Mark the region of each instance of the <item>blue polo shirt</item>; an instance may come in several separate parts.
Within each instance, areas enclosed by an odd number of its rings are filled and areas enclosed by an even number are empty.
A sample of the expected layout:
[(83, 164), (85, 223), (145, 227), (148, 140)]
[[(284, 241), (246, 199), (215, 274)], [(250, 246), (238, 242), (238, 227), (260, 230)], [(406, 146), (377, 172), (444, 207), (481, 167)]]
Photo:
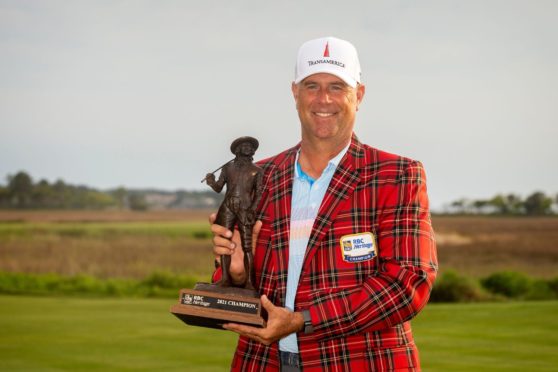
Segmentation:
[[(297, 153), (295, 164), (291, 209), (288, 273), (285, 306), (291, 310), (294, 310), (294, 305), (299, 279), (306, 250), (314, 222), (328, 187), (338, 165), (341, 160), (349, 148), (350, 142), (342, 151), (329, 161), (319, 178), (315, 180), (303, 172), (298, 161), (299, 154)], [(296, 333), (292, 333), (279, 341), (279, 346), (280, 350), (294, 353), (298, 353), (298, 346)]]

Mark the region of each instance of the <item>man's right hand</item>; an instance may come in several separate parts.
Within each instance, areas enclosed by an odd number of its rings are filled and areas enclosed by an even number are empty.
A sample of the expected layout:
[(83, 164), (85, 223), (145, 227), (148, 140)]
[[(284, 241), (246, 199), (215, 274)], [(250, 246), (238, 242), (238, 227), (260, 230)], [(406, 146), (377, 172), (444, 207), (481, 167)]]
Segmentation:
[[(237, 229), (233, 232), (222, 226), (215, 224), (216, 214), (214, 213), (209, 216), (209, 221), (211, 225), (211, 230), (213, 234), (213, 252), (219, 261), (221, 255), (231, 255), (231, 264), (229, 272), (233, 283), (237, 284), (241, 284), (245, 282), (246, 276), (244, 265), (244, 254), (241, 243), (240, 235)], [(252, 248), (255, 253), (255, 247), (258, 235), (262, 225), (262, 221), (257, 221), (254, 226), (252, 237), (253, 246)]]

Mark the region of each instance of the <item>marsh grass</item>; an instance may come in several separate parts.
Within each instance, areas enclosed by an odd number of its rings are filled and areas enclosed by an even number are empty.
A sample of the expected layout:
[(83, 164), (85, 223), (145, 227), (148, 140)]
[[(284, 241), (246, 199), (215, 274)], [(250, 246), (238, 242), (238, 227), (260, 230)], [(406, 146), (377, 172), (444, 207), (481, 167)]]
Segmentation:
[[(101, 278), (129, 278), (142, 279), (157, 271), (167, 271), (173, 273), (194, 276), (208, 281), (213, 270), (213, 259), (208, 222), (200, 218), (194, 219), (188, 214), (183, 221), (176, 220), (177, 215), (171, 212), (169, 220), (155, 221), (138, 220), (138, 215), (133, 215), (135, 219), (126, 222), (122, 213), (118, 215), (120, 220), (112, 222), (87, 221), (80, 223), (80, 219), (93, 216), (88, 213), (72, 215), (75, 220), (68, 220), (68, 215), (61, 212), (61, 221), (55, 221), (53, 216), (57, 216), (59, 212), (54, 212), (49, 218), (48, 222), (37, 221), (36, 212), (30, 213), (30, 218), (15, 222), (0, 222), (0, 271), (34, 273), (55, 273), (68, 276), (85, 275)], [(141, 218), (154, 217), (148, 213)], [(97, 212), (94, 216), (97, 220), (100, 216)]]
[(56, 273), (64, 275), (89, 275), (101, 278), (143, 278), (155, 271), (161, 270), (201, 277), (209, 277), (213, 270), (213, 257), (209, 241), (196, 239), (149, 235), (144, 236), (128, 235), (82, 238), (54, 235), (35, 235), (25, 239), (9, 239), (0, 243), (0, 271), (38, 273)]
[[(127, 278), (142, 279), (156, 271), (167, 271), (172, 273), (195, 276), (207, 282), (213, 270), (213, 259), (207, 216), (211, 211), (157, 211), (153, 212), (91, 211), (0, 211), (0, 272), (55, 273), (69, 276), (87, 275), (99, 278)], [(438, 239), (438, 254), (441, 273), (452, 270), (471, 278), (480, 279), (496, 272), (509, 271), (519, 272), (534, 278), (555, 278), (558, 271), (558, 218), (548, 217), (533, 217), (433, 216), (433, 223)]]
[(438, 257), (441, 271), (454, 270), (464, 275), (476, 278), (484, 277), (496, 272), (507, 271), (514, 271), (523, 273), (533, 277), (546, 278), (555, 277), (558, 272), (558, 217), (508, 217), (486, 216), (433, 216), (433, 225), (438, 239)]

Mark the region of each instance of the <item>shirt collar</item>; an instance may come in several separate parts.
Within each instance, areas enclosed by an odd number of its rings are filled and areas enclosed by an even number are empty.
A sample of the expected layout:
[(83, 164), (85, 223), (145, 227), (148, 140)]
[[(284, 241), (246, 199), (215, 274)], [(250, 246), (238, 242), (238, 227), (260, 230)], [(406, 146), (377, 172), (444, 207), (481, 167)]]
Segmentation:
[[(349, 148), (352, 141), (348, 141), (350, 142), (334, 157), (330, 159), (327, 166), (322, 173), (322, 174), (330, 169), (336, 169), (344, 155), (345, 155)], [(311, 178), (303, 172), (300, 167), (298, 161), (300, 153), (300, 149), (296, 152), (295, 165), (295, 177), (300, 178), (300, 177), (305, 178), (303, 177)]]

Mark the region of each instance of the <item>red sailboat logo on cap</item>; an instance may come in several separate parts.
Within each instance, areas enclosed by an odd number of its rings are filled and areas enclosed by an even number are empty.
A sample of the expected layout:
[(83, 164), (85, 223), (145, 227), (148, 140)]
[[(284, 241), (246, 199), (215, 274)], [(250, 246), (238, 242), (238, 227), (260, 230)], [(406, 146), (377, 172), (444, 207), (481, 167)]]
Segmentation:
[(324, 52), (323, 57), (330, 57), (329, 52), (329, 44), (327, 41)]

